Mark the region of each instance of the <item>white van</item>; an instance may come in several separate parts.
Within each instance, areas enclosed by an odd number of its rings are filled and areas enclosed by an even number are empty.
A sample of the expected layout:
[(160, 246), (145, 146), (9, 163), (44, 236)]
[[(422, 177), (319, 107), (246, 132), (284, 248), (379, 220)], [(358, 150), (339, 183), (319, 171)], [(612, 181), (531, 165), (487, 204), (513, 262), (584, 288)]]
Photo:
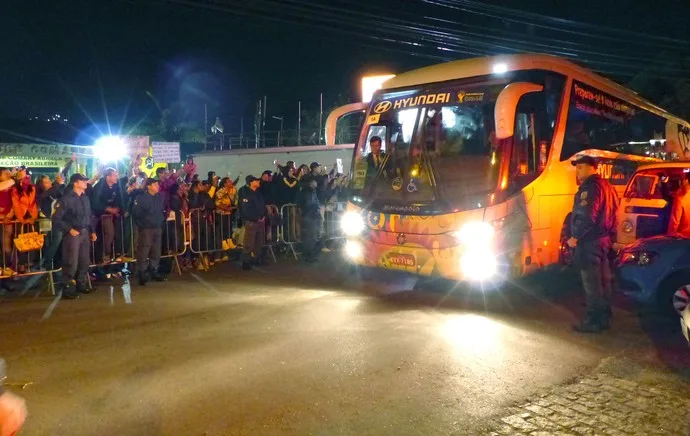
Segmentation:
[(617, 239), (614, 248), (619, 248), (632, 243), (638, 239), (665, 234), (668, 227), (672, 200), (678, 190), (682, 185), (682, 179), (690, 170), (690, 162), (674, 162), (645, 165), (638, 168), (626, 187), (618, 212), (618, 220)]

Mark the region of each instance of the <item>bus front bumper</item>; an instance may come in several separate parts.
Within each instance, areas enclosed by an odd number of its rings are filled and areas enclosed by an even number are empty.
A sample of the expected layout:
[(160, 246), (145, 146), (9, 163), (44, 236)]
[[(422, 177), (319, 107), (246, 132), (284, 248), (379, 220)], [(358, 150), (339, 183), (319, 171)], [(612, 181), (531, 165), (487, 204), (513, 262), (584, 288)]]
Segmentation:
[(382, 268), (421, 276), (440, 277), (457, 281), (480, 282), (494, 281), (500, 278), (501, 264), (498, 256), (491, 250), (486, 249), (478, 250), (465, 250), (459, 245), (443, 248), (432, 248), (404, 246), (393, 246), (375, 243), (369, 240), (354, 238), (347, 240), (344, 249), (344, 255), (350, 262), (361, 266)]

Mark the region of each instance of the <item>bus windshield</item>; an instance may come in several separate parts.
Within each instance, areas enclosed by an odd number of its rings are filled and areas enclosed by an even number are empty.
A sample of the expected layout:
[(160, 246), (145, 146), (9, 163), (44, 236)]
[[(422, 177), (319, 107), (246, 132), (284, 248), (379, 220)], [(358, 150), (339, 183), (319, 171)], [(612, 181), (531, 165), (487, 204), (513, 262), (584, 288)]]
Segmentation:
[(391, 204), (417, 204), (442, 203), (454, 209), (467, 209), (481, 207), (497, 186), (500, 159), (494, 132), (494, 109), (497, 96), (505, 86), (506, 81), (440, 88), (432, 90), (416, 90), (379, 95), (372, 105), (372, 109), (356, 152), (352, 185), (354, 193), (366, 199)]

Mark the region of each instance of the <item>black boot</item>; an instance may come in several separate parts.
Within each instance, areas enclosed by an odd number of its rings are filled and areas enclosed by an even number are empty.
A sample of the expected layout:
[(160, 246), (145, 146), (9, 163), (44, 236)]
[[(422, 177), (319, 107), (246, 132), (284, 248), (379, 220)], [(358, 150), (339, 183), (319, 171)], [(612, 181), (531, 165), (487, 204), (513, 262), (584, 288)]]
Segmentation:
[(65, 284), (61, 292), (61, 299), (71, 300), (74, 299), (78, 298), (79, 296), (75, 288), (76, 284), (74, 281), (72, 281)]
[(85, 285), (77, 285), (76, 288), (76, 292), (78, 293), (85, 294), (89, 294), (93, 291), (90, 289)]
[(148, 274), (146, 273), (139, 273), (139, 285), (144, 286), (146, 286), (149, 280)]
[(167, 277), (157, 272), (156, 272), (152, 274), (152, 276), (153, 280), (157, 282), (163, 282), (167, 281)]
[(602, 322), (602, 318), (599, 314), (594, 312), (590, 312), (579, 324), (573, 326), (573, 330), (580, 333), (595, 334), (601, 333), (605, 330), (604, 326)]

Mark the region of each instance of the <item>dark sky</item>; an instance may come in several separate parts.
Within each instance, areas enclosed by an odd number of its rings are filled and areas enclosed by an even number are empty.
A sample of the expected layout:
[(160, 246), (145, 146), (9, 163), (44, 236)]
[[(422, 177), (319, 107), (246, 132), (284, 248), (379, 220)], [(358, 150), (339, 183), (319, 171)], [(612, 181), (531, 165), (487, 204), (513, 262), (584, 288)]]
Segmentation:
[[(638, 1), (621, 8), (610, 1), (579, 0), (566, 6), (554, 1), (495, 1), (487, 3), (579, 21), (594, 26), (608, 26), (632, 33), (604, 32), (605, 38), (591, 38), (598, 28), (508, 15), (497, 17), (500, 11), (482, 8), (482, 1), (456, 0), (383, 0), (361, 3), (354, 0), (294, 0), (290, 2), (214, 0), (199, 1), (173, 0), (28, 0), (24, 1), (6, 0), (0, 8), (0, 118), (46, 117), (57, 112), (81, 127), (89, 118), (98, 123), (127, 124), (157, 112), (148, 92), (164, 106), (179, 100), (196, 120), (203, 121), (203, 103), (208, 103), (210, 120), (220, 114), (228, 130), (236, 130), (243, 115), (248, 126), (256, 100), (267, 94), (269, 115), (285, 115), (287, 128), (296, 123), (297, 101), (302, 99), (304, 109), (318, 110), (319, 92), (324, 92), (325, 107), (334, 105), (339, 92), (357, 98), (357, 80), (363, 72), (385, 71), (398, 72), (448, 59), (468, 57), (475, 53), (501, 53), (513, 35), (546, 45), (545, 51), (578, 49), (578, 55), (594, 61), (593, 67), (618, 75), (622, 81), (638, 68), (643, 68), (661, 50), (676, 50), (688, 57), (690, 46), (639, 36), (644, 33), (690, 41), (690, 1)], [(454, 39), (452, 52), (412, 32), (416, 22), (472, 34), (459, 34), (471, 42)], [(483, 38), (483, 33), (500, 35), (504, 40)], [(461, 9), (468, 5), (479, 10), (478, 14)], [(608, 58), (605, 53), (613, 53), (620, 58)], [(202, 5), (217, 5), (216, 11)], [(313, 5), (320, 6), (317, 17)], [(534, 51), (534, 46), (521, 45)]]

